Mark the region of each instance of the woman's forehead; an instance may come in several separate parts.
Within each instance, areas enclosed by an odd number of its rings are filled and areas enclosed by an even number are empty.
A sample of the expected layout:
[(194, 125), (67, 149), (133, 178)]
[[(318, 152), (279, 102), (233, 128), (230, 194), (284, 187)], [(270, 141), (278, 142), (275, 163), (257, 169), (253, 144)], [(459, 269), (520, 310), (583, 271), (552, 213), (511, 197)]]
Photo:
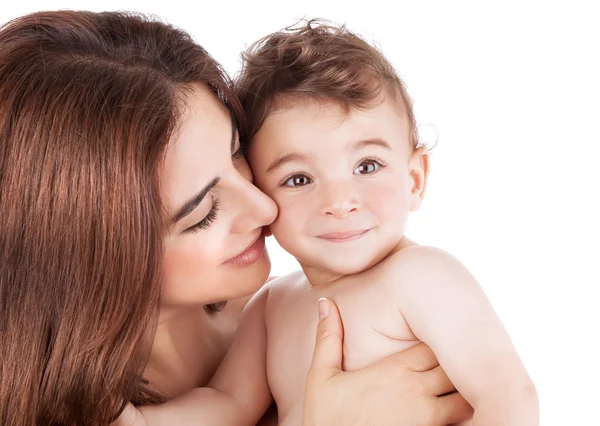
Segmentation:
[(186, 99), (180, 123), (167, 150), (160, 177), (163, 202), (168, 210), (175, 208), (221, 172), (231, 161), (231, 151), (232, 137), (235, 138), (232, 128), (232, 120), (229, 111), (208, 87), (199, 84), (186, 94)]

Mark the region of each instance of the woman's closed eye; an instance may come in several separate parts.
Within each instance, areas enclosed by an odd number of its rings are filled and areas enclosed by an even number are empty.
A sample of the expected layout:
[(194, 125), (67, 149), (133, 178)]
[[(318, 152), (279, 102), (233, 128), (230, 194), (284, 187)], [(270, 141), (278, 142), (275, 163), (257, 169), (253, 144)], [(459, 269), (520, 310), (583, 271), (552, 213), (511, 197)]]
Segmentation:
[(213, 197), (212, 202), (211, 209), (204, 218), (194, 225), (186, 229), (186, 232), (198, 232), (202, 230), (208, 229), (213, 222), (214, 222), (217, 217), (219, 210), (219, 200)]

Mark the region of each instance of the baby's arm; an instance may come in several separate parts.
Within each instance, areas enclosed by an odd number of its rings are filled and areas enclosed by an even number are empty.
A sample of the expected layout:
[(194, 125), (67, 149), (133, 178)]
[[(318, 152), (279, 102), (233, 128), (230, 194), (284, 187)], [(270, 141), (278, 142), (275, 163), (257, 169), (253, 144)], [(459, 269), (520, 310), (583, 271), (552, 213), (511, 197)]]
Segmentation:
[(228, 425), (255, 425), (268, 408), (272, 400), (266, 376), (266, 347), (267, 339), (265, 323), (265, 307), (268, 295), (268, 286), (265, 286), (255, 295), (245, 308), (239, 322), (239, 328), (231, 348), (207, 388), (198, 388), (160, 405), (140, 407), (140, 409), (148, 426), (161, 425), (204, 425), (209, 426)]
[(393, 270), (394, 280), (398, 285), (398, 302), (400, 311), (416, 336), (434, 351), (442, 367), (458, 390), (474, 409), (473, 425), (533, 426), (539, 424), (537, 393), (507, 333), (479, 285), (459, 261), (445, 252), (433, 248), (416, 246), (407, 248), (396, 254)]

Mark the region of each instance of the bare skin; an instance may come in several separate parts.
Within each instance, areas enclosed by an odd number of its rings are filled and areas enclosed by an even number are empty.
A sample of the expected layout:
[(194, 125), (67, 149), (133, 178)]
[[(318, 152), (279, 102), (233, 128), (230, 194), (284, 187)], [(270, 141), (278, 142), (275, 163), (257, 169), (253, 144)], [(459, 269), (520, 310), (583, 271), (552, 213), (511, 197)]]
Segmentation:
[[(409, 349), (391, 356), (363, 369), (352, 372), (343, 372), (342, 365), (344, 332), (341, 318), (336, 304), (323, 299), (319, 304), (319, 320), (311, 366), (306, 378), (302, 426), (361, 426), (372, 423), (382, 426), (413, 426), (417, 424), (441, 426), (459, 422), (471, 418), (472, 408), (455, 390), (451, 382), (441, 369), (433, 353), (426, 345), (419, 344)], [(212, 398), (207, 388), (199, 388), (163, 405), (143, 407), (143, 414), (130, 404), (113, 426), (142, 426), (166, 424), (191, 425), (210, 425), (213, 419), (238, 424), (233, 418), (223, 420), (229, 406), (218, 405), (220, 398), (216, 399), (217, 406), (206, 406), (202, 403)], [(353, 401), (360, 404), (346, 405)], [(277, 424), (272, 420), (268, 424)]]
[[(221, 178), (217, 189), (210, 195), (219, 197), (222, 213), (212, 226), (198, 234), (185, 231), (207, 215), (211, 208), (209, 203), (202, 202), (188, 220), (173, 227), (168, 243), (161, 315), (146, 375), (172, 399), (164, 407), (176, 406), (196, 395), (198, 390), (186, 393), (190, 388), (203, 385), (227, 347), (242, 305), (228, 307), (224, 312), (210, 315), (200, 309), (197, 304), (235, 299), (256, 291), (265, 280), (269, 269), (268, 258), (259, 257), (242, 269), (233, 266), (228, 259), (239, 254), (253, 239), (258, 228), (273, 222), (275, 210), (271, 200), (251, 185), (249, 169), (243, 158), (229, 158), (237, 150), (235, 142), (230, 149), (231, 125), (228, 114), (203, 87), (190, 98), (190, 123), (184, 122), (179, 140), (174, 143), (172, 154), (166, 161), (165, 184), (167, 210), (173, 211), (200, 187), (218, 174)], [(341, 322), (337, 318), (322, 322), (332, 328), (318, 331), (311, 379), (306, 389), (307, 399), (303, 421), (308, 425), (353, 424), (359, 413), (382, 425), (390, 424), (413, 425), (415, 419), (435, 420), (434, 425), (448, 424), (450, 419), (466, 419), (471, 409), (458, 394), (437, 398), (454, 389), (430, 352), (409, 350), (350, 374), (341, 370)], [(190, 424), (210, 418), (211, 412), (222, 415), (229, 411), (215, 406), (204, 409), (192, 400), (191, 411), (176, 409), (170, 424)], [(139, 412), (130, 406), (115, 424), (144, 424)], [(426, 361), (428, 368), (414, 367), (415, 352)], [(160, 422), (161, 415), (150, 413), (147, 420)], [(239, 319), (241, 328), (255, 323)], [(354, 402), (351, 406), (339, 406), (341, 401)], [(223, 145), (213, 142), (224, 139)], [(154, 407), (144, 407), (149, 413)], [(392, 376), (403, 380), (390, 380)], [(239, 179), (240, 173), (247, 181)], [(311, 331), (314, 340), (315, 327)], [(206, 140), (207, 144), (197, 143)]]
[(203, 308), (194, 307), (168, 322), (159, 326), (168, 330), (158, 332), (155, 341), (155, 347), (165, 348), (161, 354), (156, 353), (147, 366), (145, 372), (145, 377), (162, 390), (163, 394), (170, 399), (182, 394), (196, 387), (206, 386), (214, 374), (223, 358), (230, 347), (235, 334), (241, 313), (250, 296), (246, 296), (228, 302), (221, 312), (213, 312)]
[[(475, 410), (473, 425), (514, 425), (533, 426), (539, 423), (535, 390), (504, 328), (477, 282), (455, 258), (437, 249), (418, 246), (403, 235), (409, 211), (418, 210), (424, 195), (429, 165), (428, 153), (422, 148), (414, 149), (409, 143), (406, 113), (392, 98), (384, 98), (370, 108), (346, 112), (338, 105), (306, 101), (273, 111), (253, 140), (249, 156), (259, 187), (277, 202), (280, 214), (270, 227), (278, 242), (299, 260), (303, 271), (277, 279), (261, 289), (244, 310), (236, 339), (207, 389), (194, 391), (198, 410), (203, 410), (197, 424), (255, 424), (274, 398), (279, 410), (279, 425), (298, 426), (303, 423), (305, 383), (314, 346), (315, 308), (320, 297), (333, 300), (340, 309), (345, 331), (343, 371), (358, 371), (425, 341), (434, 351), (455, 385)], [(190, 409), (191, 394), (164, 407), (165, 412)], [(156, 424), (168, 424), (168, 415), (161, 418)]]

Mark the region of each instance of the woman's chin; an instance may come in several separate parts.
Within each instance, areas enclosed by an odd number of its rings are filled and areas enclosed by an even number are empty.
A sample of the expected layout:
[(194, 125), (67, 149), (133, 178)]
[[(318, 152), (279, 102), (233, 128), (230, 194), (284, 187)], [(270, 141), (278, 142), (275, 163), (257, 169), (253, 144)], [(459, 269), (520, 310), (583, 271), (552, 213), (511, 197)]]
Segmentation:
[(267, 281), (271, 270), (271, 264), (270, 259), (266, 251), (262, 259), (244, 271), (239, 282), (244, 284), (240, 288), (240, 293), (238, 297), (242, 297), (256, 293)]
[(257, 292), (267, 281), (271, 268), (271, 263), (268, 255), (265, 249), (265, 253), (260, 260), (249, 266), (237, 270), (234, 278), (233, 276), (225, 283), (223, 283), (224, 288), (228, 288), (230, 291), (223, 295), (221, 300), (231, 300), (250, 296)]
[[(265, 249), (264, 255), (257, 261), (244, 267), (235, 267), (229, 266), (217, 276), (199, 278), (199, 282), (188, 282), (188, 286), (163, 286), (163, 291), (161, 297), (161, 310), (177, 310), (197, 306), (215, 304), (225, 301), (229, 301), (250, 296), (257, 292), (267, 281), (271, 268), (269, 257)], [(206, 285), (206, 281), (212, 281), (210, 286)]]

